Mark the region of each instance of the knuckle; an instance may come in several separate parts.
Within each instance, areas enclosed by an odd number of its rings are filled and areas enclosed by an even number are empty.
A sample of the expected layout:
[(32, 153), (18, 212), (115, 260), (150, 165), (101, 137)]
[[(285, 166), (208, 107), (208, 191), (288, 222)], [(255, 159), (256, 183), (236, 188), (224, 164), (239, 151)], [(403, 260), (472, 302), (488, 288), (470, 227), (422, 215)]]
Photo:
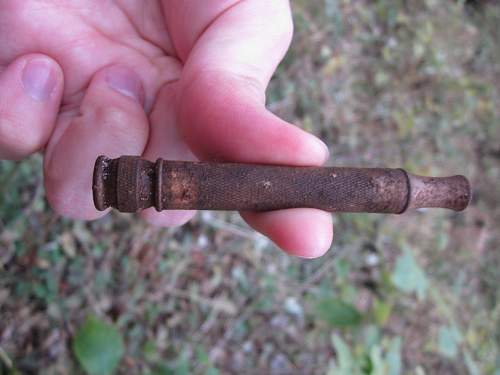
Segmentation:
[(276, 40), (285, 41), (291, 41), (294, 26), (293, 25), (293, 19), (291, 11), (289, 1), (278, 1), (272, 4), (276, 7), (273, 13), (277, 16), (272, 18), (272, 27), (270, 27), (270, 31), (272, 32), (273, 36)]
[(101, 106), (101, 107), (96, 108), (96, 112), (95, 115), (98, 120), (103, 126), (110, 127), (118, 129), (122, 129), (127, 127), (127, 125), (130, 121), (130, 115), (127, 111), (122, 108), (118, 107), (105, 108)]
[(98, 125), (100, 128), (105, 129), (106, 133), (111, 134), (119, 139), (141, 139), (147, 136), (148, 131), (147, 120), (144, 114), (139, 114), (133, 109), (118, 105), (111, 105), (105, 106), (100, 104), (94, 105), (96, 106), (90, 105), (83, 111), (83, 117), (81, 121), (88, 124), (89, 123)]

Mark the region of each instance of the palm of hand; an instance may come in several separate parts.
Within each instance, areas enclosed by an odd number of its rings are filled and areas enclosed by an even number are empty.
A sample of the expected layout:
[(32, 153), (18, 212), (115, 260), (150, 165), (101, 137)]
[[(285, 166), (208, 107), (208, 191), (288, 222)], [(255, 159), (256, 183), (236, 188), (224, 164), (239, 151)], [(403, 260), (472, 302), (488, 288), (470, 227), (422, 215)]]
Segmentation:
[[(93, 207), (90, 193), (91, 167), (97, 155), (104, 154), (113, 157), (125, 154), (141, 154), (148, 158), (190, 159), (194, 156), (248, 162), (282, 163), (302, 165), (322, 163), (326, 154), (317, 139), (272, 116), (263, 106), (264, 90), (276, 65), (287, 48), (291, 33), (287, 2), (243, 1), (234, 0), (207, 2), (202, 5), (198, 2), (124, 0), (111, 2), (95, 0), (76, 5), (70, 1), (7, 0), (0, 4), (0, 65), (5, 74), (10, 70), (21, 70), (27, 61), (44, 58), (33, 54), (40, 53), (54, 59), (63, 71), (54, 73), (65, 85), (55, 86), (50, 98), (52, 111), (36, 103), (41, 114), (33, 111), (41, 125), (33, 131), (28, 112), (19, 131), (26, 133), (27, 146), (10, 153), (15, 157), (23, 156), (45, 145), (45, 183), (49, 201), (57, 211), (68, 216), (92, 219), (100, 215)], [(311, 256), (324, 252), (332, 239), (329, 215), (315, 210), (289, 210), (262, 214), (245, 213), (244, 218), (258, 230), (268, 235), (284, 248), (298, 255)], [(191, 217), (191, 213), (181, 212), (156, 213), (147, 209), (141, 216), (160, 225), (178, 224)], [(299, 232), (300, 240), (290, 237), (295, 226), (310, 232), (311, 240)], [(269, 7), (277, 13), (271, 21), (261, 19), (268, 16)], [(21, 56), (25, 59), (16, 69), (12, 63)], [(8, 154), (10, 145), (4, 146)]]

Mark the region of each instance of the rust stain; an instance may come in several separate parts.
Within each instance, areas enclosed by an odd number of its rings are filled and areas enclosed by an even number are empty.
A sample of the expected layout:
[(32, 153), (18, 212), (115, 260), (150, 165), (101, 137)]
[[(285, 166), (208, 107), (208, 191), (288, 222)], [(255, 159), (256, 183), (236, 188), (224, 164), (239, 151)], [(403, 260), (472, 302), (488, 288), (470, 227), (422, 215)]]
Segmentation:
[(132, 156), (124, 156), (113, 160), (102, 156), (97, 159), (94, 170), (93, 191), (95, 205), (100, 211), (113, 206), (123, 212), (134, 212), (153, 206), (159, 211), (167, 209), (195, 209), (257, 211), (265, 211), (290, 208), (309, 207), (335, 212), (403, 213), (407, 208), (436, 207), (452, 209), (458, 211), (465, 209), (469, 203), (471, 195), (469, 182), (464, 176), (440, 177), (424, 177), (412, 175), (401, 169), (376, 168), (316, 167), (296, 167), (229, 163), (169, 161), (159, 159), (156, 163)]

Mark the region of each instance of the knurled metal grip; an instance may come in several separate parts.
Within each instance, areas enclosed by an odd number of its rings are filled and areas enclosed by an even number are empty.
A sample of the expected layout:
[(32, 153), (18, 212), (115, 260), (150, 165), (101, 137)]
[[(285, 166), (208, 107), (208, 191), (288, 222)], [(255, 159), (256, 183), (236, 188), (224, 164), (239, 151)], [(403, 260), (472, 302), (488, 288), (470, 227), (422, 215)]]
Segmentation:
[(436, 207), (452, 209), (458, 211), (465, 209), (470, 200), (471, 194), (469, 182), (464, 176), (440, 177), (422, 177), (409, 174), (402, 169), (330, 167), (298, 167), (228, 163), (171, 161), (159, 159), (155, 163), (133, 156), (123, 156), (114, 160), (100, 155), (95, 164), (93, 183), (94, 202), (97, 209), (102, 211), (112, 206), (122, 212), (135, 212), (153, 206), (159, 211), (173, 209), (264, 211), (290, 208), (307, 207), (337, 212), (403, 213), (407, 208)]

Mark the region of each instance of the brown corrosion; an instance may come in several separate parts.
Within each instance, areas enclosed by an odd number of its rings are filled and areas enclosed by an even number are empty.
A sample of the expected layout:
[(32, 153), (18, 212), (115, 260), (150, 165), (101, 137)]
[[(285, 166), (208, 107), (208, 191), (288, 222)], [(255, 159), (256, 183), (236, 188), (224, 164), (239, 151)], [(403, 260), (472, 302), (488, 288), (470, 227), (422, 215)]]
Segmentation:
[(458, 211), (465, 209), (469, 203), (471, 198), (471, 192), (470, 185), (467, 179), (462, 176), (440, 177), (425, 177), (408, 174), (411, 188), (409, 206), (409, 208), (434, 207), (441, 207), (454, 209)]
[(309, 207), (334, 212), (402, 213), (408, 208), (439, 207), (462, 211), (470, 202), (470, 187), (468, 181), (462, 176), (436, 178), (411, 175), (401, 169), (329, 167), (297, 167), (225, 163), (168, 161), (159, 159), (155, 163), (132, 156), (124, 156), (118, 159), (109, 159), (102, 156), (97, 159), (94, 171), (93, 191), (95, 205), (100, 211), (112, 206), (123, 212), (135, 212), (153, 206), (159, 211), (169, 209), (194, 209), (256, 211), (264, 211), (290, 208)]

